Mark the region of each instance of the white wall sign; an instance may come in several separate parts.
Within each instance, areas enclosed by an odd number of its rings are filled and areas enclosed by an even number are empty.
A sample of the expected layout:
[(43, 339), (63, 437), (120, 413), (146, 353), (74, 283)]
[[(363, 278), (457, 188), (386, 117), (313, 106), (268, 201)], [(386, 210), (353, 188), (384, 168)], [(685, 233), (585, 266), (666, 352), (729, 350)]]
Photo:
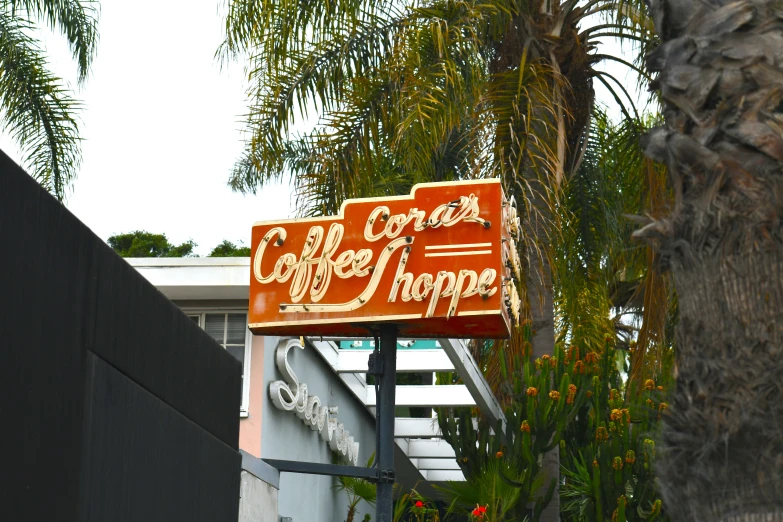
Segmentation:
[(278, 409), (294, 412), (304, 424), (314, 431), (318, 431), (321, 437), (329, 446), (332, 451), (344, 456), (354, 465), (358, 465), (359, 444), (336, 418), (339, 408), (326, 406), (318, 396), (308, 394), (307, 384), (300, 383), (288, 360), (288, 354), (291, 348), (304, 349), (299, 339), (285, 339), (280, 341), (276, 350), (276, 364), (284, 379), (270, 383), (269, 391), (272, 402)]

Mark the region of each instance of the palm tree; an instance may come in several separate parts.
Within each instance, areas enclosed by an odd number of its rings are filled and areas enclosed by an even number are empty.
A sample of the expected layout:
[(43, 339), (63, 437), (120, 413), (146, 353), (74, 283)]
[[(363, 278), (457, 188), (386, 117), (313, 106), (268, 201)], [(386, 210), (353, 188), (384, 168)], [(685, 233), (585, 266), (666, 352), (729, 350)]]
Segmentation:
[(667, 448), (660, 479), (673, 519), (726, 521), (783, 520), (783, 385), (783, 237), (780, 218), (783, 208), (783, 12), (778, 0), (652, 0), (649, 7), (662, 43), (648, 56), (649, 69), (660, 72), (652, 86), (660, 90), (664, 104), (665, 123), (646, 137), (646, 154), (667, 164), (674, 196), (670, 213), (639, 230), (638, 235), (650, 240), (673, 275), (679, 301), (677, 386), (663, 438)]
[(639, 219), (632, 216), (647, 214), (658, 217), (665, 211), (668, 194), (665, 168), (644, 157), (639, 139), (655, 124), (654, 116), (643, 120), (629, 119), (614, 125), (603, 110), (595, 109), (588, 146), (581, 166), (566, 186), (559, 211), (560, 231), (555, 245), (553, 271), (557, 320), (558, 342), (564, 345), (577, 344), (582, 350), (599, 351), (607, 337), (615, 337), (615, 348), (630, 352), (629, 381), (625, 387), (627, 393), (640, 394), (646, 379), (656, 379), (670, 367), (673, 354), (672, 324), (676, 317), (676, 301), (669, 276), (657, 270), (657, 258), (651, 246), (632, 238)]
[[(515, 197), (525, 224), (519, 255), (526, 263), (525, 290), (528, 320), (533, 323), (533, 356), (553, 353), (555, 336), (552, 266), (553, 239), (558, 229), (557, 210), (565, 183), (576, 173), (584, 157), (594, 96), (593, 81), (603, 82), (618, 100), (627, 95), (619, 82), (592, 67), (602, 59), (624, 60), (595, 53), (599, 38), (623, 27), (631, 38), (642, 39), (644, 28), (623, 0), (444, 0), (402, 2), (395, 0), (339, 0), (332, 2), (230, 0), (225, 40), (218, 54), (224, 59), (239, 54), (248, 55), (251, 103), (249, 114), (247, 149), (229, 177), (233, 189), (252, 193), (269, 181), (288, 175), (293, 180), (300, 215), (335, 214), (346, 198), (407, 193), (416, 182), (493, 177), (502, 178), (506, 193)], [(288, 132), (297, 119), (314, 113), (322, 115), (313, 131), (295, 134)], [(546, 458), (544, 470), (550, 480), (559, 477), (558, 452), (553, 450)], [(607, 23), (582, 29), (584, 18), (600, 13), (619, 13)], [(557, 520), (559, 507), (556, 495), (542, 520)], [(511, 343), (504, 349), (522, 355), (524, 348)]]
[(49, 71), (41, 44), (32, 34), (38, 24), (42, 24), (53, 30), (61, 32), (67, 39), (78, 68), (78, 82), (83, 83), (89, 74), (97, 43), (97, 2), (93, 0), (0, 0), (0, 116), (6, 131), (18, 142), (24, 155), (23, 160), (37, 180), (60, 200), (64, 199), (68, 187), (75, 177), (80, 161), (80, 141), (76, 116), (81, 106), (72, 96), (62, 80)]

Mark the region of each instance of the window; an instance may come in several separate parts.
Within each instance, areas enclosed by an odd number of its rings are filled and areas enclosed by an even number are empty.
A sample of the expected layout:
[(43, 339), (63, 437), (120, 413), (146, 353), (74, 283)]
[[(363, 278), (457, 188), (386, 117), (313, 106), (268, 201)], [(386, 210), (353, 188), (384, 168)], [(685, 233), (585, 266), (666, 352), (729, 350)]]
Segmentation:
[(243, 311), (186, 311), (187, 315), (211, 336), (243, 365), (242, 387), (243, 391), (240, 413), (244, 415), (248, 413), (250, 350), (252, 336), (247, 327), (247, 313)]

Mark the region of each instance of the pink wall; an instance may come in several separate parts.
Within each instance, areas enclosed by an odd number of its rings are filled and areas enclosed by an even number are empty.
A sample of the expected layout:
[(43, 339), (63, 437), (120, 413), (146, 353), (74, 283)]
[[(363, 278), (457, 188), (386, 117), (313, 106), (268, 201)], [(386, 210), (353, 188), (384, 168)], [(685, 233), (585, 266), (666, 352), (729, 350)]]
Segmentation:
[(264, 337), (260, 336), (252, 336), (248, 413), (248, 417), (240, 419), (239, 448), (256, 457), (261, 457), (261, 435), (262, 407), (264, 388)]

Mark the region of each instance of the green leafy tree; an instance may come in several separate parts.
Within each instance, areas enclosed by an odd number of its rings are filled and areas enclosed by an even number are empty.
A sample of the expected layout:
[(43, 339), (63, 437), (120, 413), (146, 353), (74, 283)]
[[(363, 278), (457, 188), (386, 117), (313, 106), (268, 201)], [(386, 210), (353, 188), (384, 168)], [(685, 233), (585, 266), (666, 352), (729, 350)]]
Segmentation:
[(679, 301), (677, 380), (662, 437), (664, 455), (658, 468), (666, 503), (674, 520), (755, 521), (783, 521), (783, 386), (783, 275), (783, 79), (783, 9), (779, 0), (650, 0), (650, 9), (661, 43), (648, 57), (649, 68), (658, 74), (650, 87), (659, 89), (664, 103), (664, 123), (645, 138), (646, 154), (667, 165), (673, 196), (667, 214), (650, 219), (637, 235), (650, 241), (660, 255), (662, 266), (671, 270)]
[(215, 247), (207, 257), (250, 257), (250, 248), (245, 246), (237, 245), (228, 240), (223, 240), (220, 244)]
[(98, 3), (92, 0), (0, 0), (0, 118), (5, 129), (19, 144), (24, 155), (23, 160), (39, 183), (62, 201), (70, 184), (75, 177), (81, 160), (80, 145), (77, 117), (81, 105), (73, 96), (62, 80), (49, 71), (42, 44), (32, 34), (38, 24), (42, 24), (66, 37), (77, 65), (78, 81), (82, 84), (88, 76), (98, 40), (97, 27)]
[(121, 257), (195, 257), (193, 250), (197, 245), (191, 239), (179, 245), (174, 245), (170, 243), (165, 234), (155, 234), (140, 230), (128, 233), (115, 235), (108, 238), (108, 243)]

